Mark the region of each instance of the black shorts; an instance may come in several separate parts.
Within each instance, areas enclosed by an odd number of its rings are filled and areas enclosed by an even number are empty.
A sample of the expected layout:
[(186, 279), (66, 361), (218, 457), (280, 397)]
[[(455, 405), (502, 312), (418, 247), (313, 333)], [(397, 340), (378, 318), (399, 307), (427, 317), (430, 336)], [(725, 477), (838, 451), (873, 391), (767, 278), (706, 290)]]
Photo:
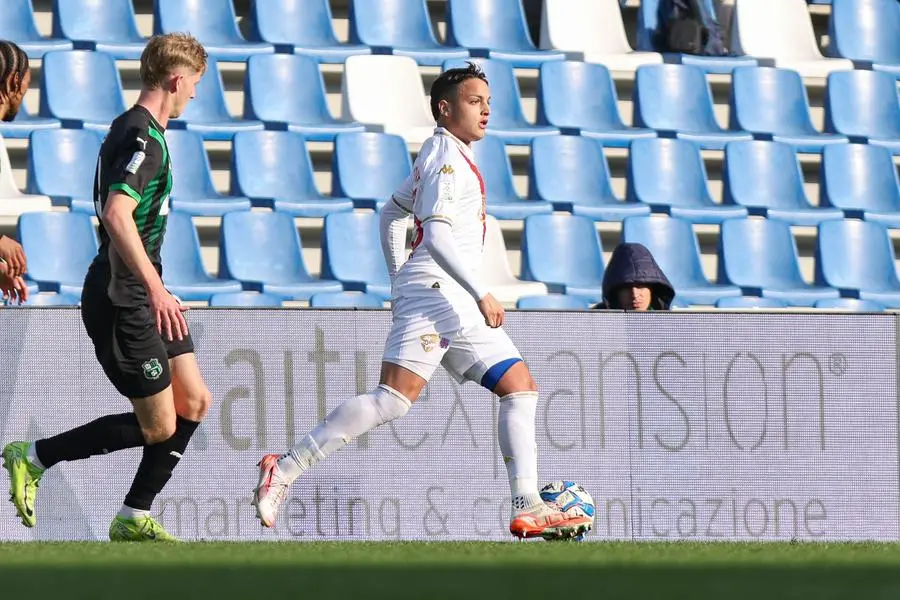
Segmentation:
[(121, 394), (129, 398), (144, 398), (161, 392), (172, 383), (168, 360), (179, 355), (194, 352), (194, 343), (189, 335), (180, 341), (167, 342), (157, 333), (155, 321), (147, 305), (123, 307), (113, 305), (106, 291), (107, 279), (100, 270), (92, 266), (86, 279), (82, 297), (81, 310), (82, 320), (94, 346), (97, 358), (110, 381)]

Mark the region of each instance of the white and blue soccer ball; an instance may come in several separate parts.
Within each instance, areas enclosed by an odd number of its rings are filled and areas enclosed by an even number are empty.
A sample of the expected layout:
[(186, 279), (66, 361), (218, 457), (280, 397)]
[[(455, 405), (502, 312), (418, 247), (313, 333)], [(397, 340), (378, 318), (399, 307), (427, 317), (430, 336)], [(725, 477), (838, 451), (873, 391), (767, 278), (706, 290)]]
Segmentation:
[[(544, 486), (540, 491), (541, 498), (546, 502), (558, 505), (561, 510), (566, 511), (573, 509), (590, 518), (590, 524), (588, 531), (593, 527), (595, 511), (595, 507), (593, 499), (589, 492), (578, 483), (566, 480), (558, 480)], [(573, 539), (583, 541), (585, 533)]]

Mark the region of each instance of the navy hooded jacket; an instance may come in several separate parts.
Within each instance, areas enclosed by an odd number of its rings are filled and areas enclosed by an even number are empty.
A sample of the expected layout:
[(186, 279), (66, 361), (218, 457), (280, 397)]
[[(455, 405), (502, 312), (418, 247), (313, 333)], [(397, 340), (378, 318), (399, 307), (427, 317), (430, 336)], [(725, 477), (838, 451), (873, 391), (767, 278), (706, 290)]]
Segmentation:
[(605, 272), (602, 284), (603, 292), (603, 301), (592, 307), (602, 309), (621, 309), (616, 298), (616, 290), (625, 285), (641, 284), (651, 289), (652, 295), (650, 310), (668, 310), (675, 295), (674, 288), (647, 248), (640, 243), (622, 243), (615, 248)]

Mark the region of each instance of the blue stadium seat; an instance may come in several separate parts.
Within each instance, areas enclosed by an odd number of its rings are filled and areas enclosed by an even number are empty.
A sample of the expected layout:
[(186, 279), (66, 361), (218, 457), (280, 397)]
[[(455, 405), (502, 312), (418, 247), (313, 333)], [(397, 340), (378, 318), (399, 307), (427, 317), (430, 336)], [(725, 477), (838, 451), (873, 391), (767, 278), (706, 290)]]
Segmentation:
[(216, 190), (213, 183), (209, 158), (204, 147), (203, 140), (198, 132), (183, 130), (170, 130), (165, 134), (174, 174), (170, 198), (171, 210), (181, 210), (193, 216), (220, 216), (226, 212), (248, 210), (251, 206), (250, 200), (245, 197), (223, 195)]
[(80, 295), (85, 275), (99, 248), (98, 237), (89, 215), (82, 213), (54, 212), (23, 213), (18, 219), (17, 235), (28, 258), (28, 270), (26, 280), (36, 282), (41, 291), (52, 291)]
[[(519, 85), (511, 63), (503, 60), (485, 60), (479, 59), (474, 61), (482, 67), (489, 82), (491, 98), (491, 111), (486, 133), (502, 138), (506, 144), (529, 144), (533, 138), (542, 136), (559, 135), (559, 129), (549, 125), (535, 125), (526, 120), (523, 111)], [(443, 70), (466, 66), (466, 61), (446, 61), (443, 65)]]
[(894, 154), (900, 154), (900, 105), (895, 78), (887, 73), (859, 70), (834, 72), (828, 75), (825, 102), (825, 131), (840, 133), (846, 135), (854, 142), (865, 142), (890, 148)]
[(338, 135), (335, 139), (334, 151), (332, 155), (332, 193), (340, 196), (352, 198), (357, 208), (377, 208), (386, 202), (412, 172), (412, 162), (405, 141), (397, 135), (377, 133), (348, 133)]
[[(751, 218), (729, 220), (722, 223), (718, 249), (718, 281), (731, 283), (742, 288), (743, 294), (783, 300), (793, 306), (813, 306), (817, 300), (839, 297), (838, 290), (826, 286), (807, 284), (802, 278), (796, 241), (788, 224), (777, 220)], [(825, 221), (822, 226), (831, 223), (839, 223), (843, 221)]]
[(752, 139), (751, 134), (743, 131), (734, 131), (721, 128), (715, 118), (712, 94), (704, 72), (698, 67), (686, 65), (643, 65), (637, 69), (635, 90), (633, 96), (633, 118), (635, 125), (657, 130), (661, 136), (678, 138), (696, 143), (704, 149), (721, 150), (727, 142)]
[(591, 302), (584, 297), (562, 294), (543, 294), (545, 295), (524, 296), (518, 299), (516, 303), (516, 309), (539, 310), (585, 310), (591, 308)]
[(51, 117), (43, 117), (35, 115), (31, 115), (23, 103), (20, 107), (14, 120), (10, 122), (6, 122), (0, 121), (0, 136), (6, 139), (23, 139), (28, 138), (33, 131), (52, 129), (60, 129), (61, 123), (58, 119)]
[(302, 242), (293, 217), (285, 213), (273, 212), (241, 211), (229, 213), (223, 216), (220, 231), (219, 276), (236, 279), (242, 282), (245, 289), (276, 295), (286, 300), (308, 300), (311, 295), (321, 292), (343, 291), (340, 282), (315, 278), (309, 275), (302, 256)]
[(58, 118), (66, 128), (87, 128), (105, 132), (113, 120), (126, 110), (121, 81), (115, 62), (111, 56), (103, 53), (78, 50), (70, 51), (49, 52), (43, 57), (40, 93), (40, 116)]
[(190, 215), (177, 211), (172, 211), (168, 214), (166, 229), (161, 250), (164, 284), (171, 293), (186, 301), (208, 301), (212, 294), (238, 292), (243, 288), (237, 280), (218, 279), (211, 277), (205, 269), (202, 260), (199, 237)]
[(245, 76), (244, 113), (247, 118), (263, 120), (270, 129), (284, 129), (301, 133), (310, 141), (332, 141), (336, 134), (344, 132), (365, 131), (365, 126), (359, 123), (340, 121), (332, 116), (327, 104), (325, 85), (317, 63), (309, 56), (280, 54), (268, 56), (254, 56), (249, 59)]
[(267, 207), (299, 217), (309, 217), (320, 218), (332, 212), (353, 210), (353, 203), (351, 199), (321, 195), (316, 185), (313, 167), (305, 139), (300, 134), (283, 131), (241, 132), (234, 137), (231, 158), (231, 191), (232, 195), (249, 197), (255, 206)]
[(549, 203), (539, 200), (521, 198), (515, 190), (512, 169), (505, 145), (499, 137), (487, 136), (472, 145), (476, 159), (476, 163), (484, 181), (488, 213), (499, 219), (522, 219), (532, 214), (550, 213), (553, 209)]
[(244, 291), (239, 292), (219, 293), (212, 296), (209, 301), (209, 307), (281, 307), (283, 302), (280, 296), (256, 292)]
[(522, 6), (520, 0), (448, 0), (446, 17), (447, 29), (447, 44), (451, 46), (460, 46), (470, 49), (473, 56), (479, 56), (510, 61), (513, 66), (519, 68), (537, 68), (544, 62), (550, 60), (563, 60), (566, 55), (560, 51), (537, 50), (529, 34)]
[(711, 283), (703, 273), (699, 243), (690, 222), (676, 217), (652, 217), (647, 216), (628, 218), (623, 222), (622, 241), (629, 243), (640, 243), (649, 250), (673, 286), (677, 295), (689, 305), (711, 305), (723, 298), (736, 297), (742, 295), (740, 289), (732, 285)]
[(274, 46), (265, 42), (249, 42), (242, 37), (238, 29), (236, 16), (232, 0), (155, 0), (153, 34), (176, 32), (189, 32), (201, 42), (209, 55), (221, 61), (242, 62), (255, 54), (274, 53)]
[(11, 40), (17, 43), (26, 53), (30, 59), (39, 59), (47, 52), (59, 50), (70, 50), (74, 47), (69, 39), (46, 38), (41, 35), (37, 27), (32, 4), (32, 0), (4, 0), (3, 5), (3, 17), (0, 21), (0, 39)]
[(384, 308), (384, 301), (382, 297), (378, 295), (360, 292), (349, 292), (321, 292), (313, 295), (310, 299), (310, 307), (315, 308)]
[(544, 282), (551, 292), (585, 297), (588, 301), (595, 302), (602, 298), (602, 281), (605, 269), (601, 241), (593, 221), (584, 217), (553, 214), (555, 215), (533, 215), (525, 219), (521, 249), (521, 278), (527, 280)]
[(732, 90), (730, 102), (730, 129), (751, 132), (756, 139), (780, 141), (793, 145), (800, 152), (820, 153), (825, 145), (847, 143), (847, 137), (839, 134), (821, 133), (812, 126), (807, 92), (800, 74), (792, 70), (769, 67), (743, 67), (734, 70), (732, 77)]
[(13, 307), (18, 306), (27, 307), (36, 306), (34, 307), (49, 306), (67, 306), (74, 307), (80, 304), (81, 298), (79, 294), (71, 293), (36, 293), (30, 295), (27, 301), (20, 305), (14, 304), (8, 305)]
[(577, 136), (554, 136), (534, 139), (529, 160), (529, 196), (551, 202), (555, 210), (567, 211), (596, 220), (611, 221), (620, 221), (626, 217), (649, 214), (650, 209), (647, 205), (637, 202), (626, 202), (617, 197), (612, 189), (611, 178), (607, 161), (602, 145), (598, 140)]
[(864, 300), (853, 298), (834, 298), (817, 301), (814, 307), (820, 309), (831, 309), (858, 312), (883, 312), (887, 309), (882, 303), (871, 300)]
[(381, 247), (379, 227), (379, 215), (372, 212), (348, 212), (329, 215), (325, 217), (322, 235), (321, 273), (324, 278), (338, 280), (343, 284), (345, 290), (366, 292), (388, 300), (391, 295), (391, 284)]
[(706, 169), (698, 148), (689, 142), (675, 139), (643, 139), (633, 141), (627, 171), (627, 200), (648, 204), (656, 212), (662, 212), (686, 219), (694, 223), (716, 224), (726, 219), (748, 216), (747, 208), (740, 206), (718, 204), (712, 200), (708, 187)]
[(748, 296), (739, 296), (735, 297), (723, 298), (716, 302), (716, 308), (739, 309), (768, 309), (787, 308), (789, 304), (780, 299), (771, 298)]
[(879, 146), (856, 144), (850, 144), (827, 149), (823, 154), (820, 169), (820, 203), (824, 206), (832, 206), (843, 211), (848, 218), (860, 218), (881, 223), (889, 228), (900, 228), (900, 183), (890, 151)]
[(342, 63), (350, 56), (362, 54), (371, 54), (371, 48), (358, 44), (347, 44), (340, 42), (335, 34), (329, 0), (267, 0), (263, 2), (253, 2), (249, 17), (249, 37), (253, 40), (266, 42), (274, 45), (277, 52), (309, 56), (322, 63)]
[(49, 196), (55, 205), (68, 207), (72, 210), (94, 214), (94, 181), (102, 137), (97, 131), (71, 129), (36, 130), (30, 137), (28, 151), (27, 192)]
[(53, 7), (52, 35), (57, 38), (65, 38), (73, 41), (76, 49), (94, 50), (106, 53), (119, 60), (139, 60), (147, 41), (139, 32), (132, 0), (54, 0)]
[[(32, 281), (26, 281), (26, 287), (27, 287), (29, 296), (32, 297), (37, 295), (41, 293), (38, 284)], [(12, 304), (7, 300), (5, 300), (0, 297), (0, 307), (8, 306), (10, 307), (23, 306), (13, 302)], [(45, 295), (53, 295), (50, 293), (45, 293)], [(67, 297), (71, 294), (66, 294)]]
[(177, 119), (169, 121), (169, 129), (186, 129), (200, 133), (205, 140), (229, 141), (237, 132), (250, 131), (260, 131), (264, 129), (264, 125), (261, 121), (252, 119), (236, 119), (230, 114), (226, 103), (225, 90), (216, 59), (209, 57), (207, 70), (196, 87), (196, 97), (189, 102), (183, 114)]
[(669, 306), (670, 310), (685, 309), (689, 309), (691, 306), (691, 304), (681, 297), (676, 294)]
[[(709, 73), (728, 74), (735, 68), (743, 66), (756, 66), (757, 60), (748, 56), (724, 57), (713, 57), (663, 52), (665, 62), (697, 66)], [(637, 50), (656, 52), (661, 51), (654, 41), (654, 33), (659, 27), (659, 8), (660, 0), (641, 0), (637, 18)]]
[(900, 281), (897, 276), (893, 246), (886, 228), (881, 224), (869, 221), (844, 220), (823, 222), (819, 227), (816, 250), (816, 281), (823, 285), (829, 285), (840, 290), (842, 296), (876, 301), (890, 308), (900, 308)]
[(387, 53), (414, 58), (419, 65), (440, 66), (444, 60), (466, 58), (470, 55), (466, 49), (439, 44), (435, 36), (425, 0), (350, 0), (349, 15), (349, 42), (371, 46), (376, 53)]
[(900, 8), (900, 4), (895, 0), (836, 0), (833, 5), (829, 25), (829, 51), (832, 56), (847, 58), (853, 60), (856, 65), (872, 68), (877, 71), (884, 71), (900, 79)]
[(825, 207), (821, 208), (812, 206), (806, 195), (802, 170), (794, 149), (786, 143), (763, 141), (730, 142), (726, 147), (723, 175), (723, 200), (725, 204), (744, 206), (752, 215), (783, 220), (797, 226), (815, 226), (823, 220), (844, 218), (840, 210)]
[(599, 139), (607, 147), (627, 147), (635, 139), (657, 137), (656, 132), (650, 129), (625, 126), (618, 111), (618, 96), (609, 70), (603, 65), (583, 62), (565, 61), (546, 62), (541, 66), (537, 102), (538, 124), (558, 127), (563, 134), (572, 134)]

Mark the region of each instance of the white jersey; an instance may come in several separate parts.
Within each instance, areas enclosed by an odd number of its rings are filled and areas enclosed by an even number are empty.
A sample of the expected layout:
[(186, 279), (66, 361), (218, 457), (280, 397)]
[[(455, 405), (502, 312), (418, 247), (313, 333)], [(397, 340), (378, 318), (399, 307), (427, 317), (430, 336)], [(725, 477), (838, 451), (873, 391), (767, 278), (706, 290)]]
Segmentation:
[(402, 208), (413, 214), (415, 223), (410, 257), (399, 270), (394, 281), (394, 294), (415, 294), (417, 288), (441, 288), (445, 295), (461, 295), (470, 297), (463, 287), (438, 265), (421, 242), (423, 235), (422, 225), (430, 220), (439, 220), (450, 224), (460, 259), (476, 273), (481, 273), (486, 223), (485, 189), (483, 180), (476, 166), (472, 150), (442, 127), (437, 127), (433, 136), (423, 144), (414, 166), (413, 172), (395, 193), (393, 199)]

